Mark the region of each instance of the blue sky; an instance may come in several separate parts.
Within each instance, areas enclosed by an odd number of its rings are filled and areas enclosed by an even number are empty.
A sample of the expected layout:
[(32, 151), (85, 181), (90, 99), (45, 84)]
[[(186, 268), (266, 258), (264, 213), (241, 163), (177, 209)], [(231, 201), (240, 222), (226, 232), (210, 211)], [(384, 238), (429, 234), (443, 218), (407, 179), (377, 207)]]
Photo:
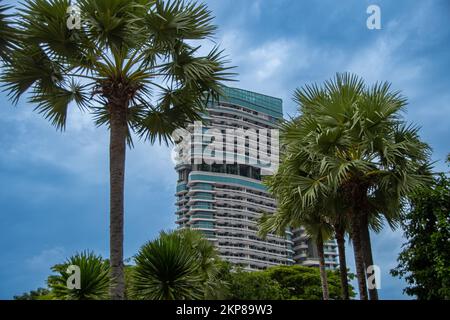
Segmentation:
[[(351, 71), (361, 76), (369, 83), (387, 80), (410, 99), (406, 118), (422, 127), (420, 136), (433, 147), (437, 170), (445, 170), (444, 157), (450, 150), (450, 58), (450, 2), (444, 0), (404, 1), (374, 1), (348, 0), (344, 1), (252, 0), (208, 0), (208, 5), (214, 12), (219, 30), (215, 40), (226, 51), (239, 74), (237, 87), (283, 98), (285, 115), (295, 115), (297, 109), (291, 99), (293, 89), (312, 82), (321, 82), (333, 76), (335, 72)], [(91, 249), (106, 257), (108, 252), (108, 137), (105, 128), (95, 128), (89, 115), (71, 110), (66, 132), (60, 133), (23, 101), (13, 108), (5, 93), (0, 93), (0, 299), (8, 299), (12, 296), (44, 285), (51, 266), (77, 251)], [(130, 258), (143, 243), (155, 237), (160, 230), (174, 228), (174, 196), (176, 177), (170, 157), (170, 148), (136, 142), (136, 147), (127, 154), (125, 255)], [(373, 236), (374, 259), (382, 270), (381, 297), (388, 299), (408, 299), (402, 293), (403, 281), (389, 277), (389, 270), (396, 265), (396, 259), (403, 240), (401, 231), (393, 232), (387, 229), (380, 234)], [(366, 26), (366, 9), (372, 3), (381, 7), (382, 30), (368, 30)], [(348, 254), (348, 261), (353, 262), (351, 249)]]

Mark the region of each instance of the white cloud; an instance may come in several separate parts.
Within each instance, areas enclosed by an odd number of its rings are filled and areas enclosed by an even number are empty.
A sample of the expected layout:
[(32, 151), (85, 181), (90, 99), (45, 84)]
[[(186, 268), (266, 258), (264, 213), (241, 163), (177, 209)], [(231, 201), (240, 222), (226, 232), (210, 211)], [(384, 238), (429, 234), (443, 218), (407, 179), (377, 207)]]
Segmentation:
[[(233, 28), (223, 29), (225, 30), (216, 41), (220, 48), (226, 48), (224, 53), (231, 62), (230, 65), (236, 67), (233, 71), (238, 74), (235, 78), (236, 82), (228, 82), (227, 85), (233, 86), (282, 98), (284, 101), (289, 101), (297, 83), (291, 80), (299, 76), (312, 65), (318, 64), (320, 60), (327, 61), (331, 60), (324, 56), (325, 52), (310, 44), (306, 38), (288, 38), (270, 39), (254, 45), (254, 41), (249, 33), (243, 27), (239, 29)], [(213, 44), (207, 41), (203, 41), (199, 54), (206, 54)], [(258, 2), (254, 2), (252, 6), (257, 6)], [(239, 18), (234, 17), (233, 21)]]
[[(392, 21), (387, 26), (380, 34), (378, 38), (367, 46), (355, 52), (350, 58), (348, 63), (346, 64), (345, 71), (350, 71), (364, 78), (367, 84), (371, 84), (376, 82), (389, 80), (396, 89), (401, 88), (403, 92), (412, 98), (418, 93), (416, 88), (426, 65), (425, 61), (417, 60), (410, 61), (404, 58), (400, 53), (404, 51), (408, 38), (406, 32), (399, 32), (404, 27), (396, 21)], [(379, 31), (369, 31), (373, 33)]]
[[(293, 111), (293, 107), (290, 99), (294, 89), (308, 83), (317, 81), (321, 82), (333, 76), (335, 72), (351, 71), (361, 76), (370, 84), (379, 81), (389, 80), (393, 85), (394, 89), (401, 89), (411, 100), (422, 93), (421, 78), (429, 66), (429, 62), (423, 59), (417, 58), (411, 60), (405, 59), (404, 55), (408, 50), (411, 43), (411, 37), (424, 34), (430, 12), (433, 7), (430, 1), (425, 1), (406, 14), (397, 16), (383, 25), (383, 30), (377, 31), (366, 30), (374, 40), (362, 47), (356, 43), (351, 49), (336, 42), (313, 42), (313, 35), (298, 35), (276, 39), (268, 39), (255, 43), (240, 17), (233, 17), (233, 28), (225, 28), (219, 42), (222, 48), (226, 48), (233, 64), (238, 66), (237, 70), (240, 87), (283, 98), (286, 110)], [(433, 37), (414, 39), (414, 43), (432, 41)], [(253, 2), (252, 6), (257, 7), (261, 5), (257, 2)]]
[[(109, 160), (108, 156), (109, 148), (109, 135), (106, 127), (97, 128), (90, 114), (82, 113), (76, 109), (69, 112), (66, 131), (58, 132), (40, 115), (34, 113), (29, 105), (21, 105), (16, 109), (1, 113), (7, 116), (1, 119), (6, 123), (14, 127), (15, 134), (1, 154), (1, 158), (8, 162), (15, 162), (20, 161), (49, 166), (75, 176), (84, 183), (100, 185), (107, 185), (109, 181)], [(140, 141), (135, 136), (135, 149), (127, 149), (127, 165), (128, 171), (126, 177), (127, 181), (138, 180), (139, 182), (169, 185), (169, 179), (174, 168), (170, 158), (170, 148), (156, 144), (152, 146), (147, 142)]]
[(281, 41), (270, 42), (249, 52), (248, 59), (251, 63), (257, 67), (255, 80), (260, 82), (265, 81), (272, 78), (280, 73), (283, 69), (283, 65), (289, 56), (293, 46), (292, 44), (283, 40), (279, 40)]

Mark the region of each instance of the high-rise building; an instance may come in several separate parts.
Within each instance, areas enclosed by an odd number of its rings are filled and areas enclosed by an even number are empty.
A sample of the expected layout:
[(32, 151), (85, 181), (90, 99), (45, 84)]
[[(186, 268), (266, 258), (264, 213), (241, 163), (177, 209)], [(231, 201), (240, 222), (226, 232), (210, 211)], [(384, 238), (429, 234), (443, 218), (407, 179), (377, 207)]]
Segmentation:
[[(209, 101), (206, 112), (202, 115), (203, 123), (200, 130), (193, 124), (186, 129), (193, 136), (189, 138), (189, 161), (180, 162), (176, 167), (179, 176), (176, 193), (177, 199), (177, 223), (180, 228), (189, 228), (199, 230), (211, 241), (215, 244), (222, 258), (247, 270), (258, 270), (277, 265), (291, 265), (297, 261), (303, 264), (314, 261), (303, 258), (304, 251), (294, 252), (293, 233), (288, 230), (285, 237), (270, 235), (263, 239), (257, 236), (257, 221), (264, 214), (272, 214), (276, 209), (276, 203), (261, 181), (261, 176), (267, 174), (267, 164), (262, 164), (260, 154), (263, 148), (261, 142), (267, 143), (266, 156), (270, 157), (278, 154), (278, 150), (274, 151), (271, 131), (283, 117), (281, 99), (240, 89), (224, 87), (224, 96), (217, 101)], [(206, 144), (212, 141), (219, 142), (210, 153), (211, 157), (221, 156), (228, 157), (234, 151), (231, 162), (212, 163), (205, 153)], [(229, 131), (238, 130), (239, 138), (229, 141)], [(298, 239), (303, 234), (302, 241), (306, 241), (303, 233), (298, 229), (296, 234)], [(299, 240), (297, 249), (304, 250)], [(306, 254), (314, 254), (313, 250), (307, 250)]]
[[(307, 266), (319, 266), (319, 257), (316, 245), (310, 238), (305, 231), (303, 227), (293, 230), (293, 235), (292, 239), (294, 243), (293, 250), (295, 251), (294, 258), (296, 264)], [(327, 269), (334, 269), (338, 266), (337, 255), (338, 257), (337, 249), (337, 245), (335, 239), (324, 242), (324, 249), (325, 265)]]

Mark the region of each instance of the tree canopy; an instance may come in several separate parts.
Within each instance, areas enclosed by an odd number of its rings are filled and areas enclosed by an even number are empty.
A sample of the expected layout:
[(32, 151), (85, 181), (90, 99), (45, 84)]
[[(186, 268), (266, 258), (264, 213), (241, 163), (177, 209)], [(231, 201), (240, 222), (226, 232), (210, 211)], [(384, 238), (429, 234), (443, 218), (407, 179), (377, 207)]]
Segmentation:
[[(230, 289), (230, 294), (229, 299), (244, 300), (248, 299), (253, 300), (276, 300), (281, 299), (288, 300), (292, 299), (297, 300), (318, 300), (322, 299), (322, 289), (319, 269), (312, 267), (296, 266), (280, 266), (272, 267), (262, 271), (251, 272), (239, 271), (231, 273), (229, 277)], [(341, 299), (341, 290), (340, 279), (338, 271), (328, 270), (327, 275), (330, 299)], [(350, 297), (354, 297), (355, 293), (350, 285)]]
[(431, 188), (422, 188), (411, 196), (411, 208), (404, 216), (402, 223), (405, 236), (408, 241), (404, 244), (403, 249), (398, 258), (398, 265), (395, 269), (391, 270), (391, 274), (405, 279), (408, 285), (404, 290), (407, 295), (415, 296), (420, 300), (443, 299), (450, 299), (450, 180), (448, 176), (440, 174)]

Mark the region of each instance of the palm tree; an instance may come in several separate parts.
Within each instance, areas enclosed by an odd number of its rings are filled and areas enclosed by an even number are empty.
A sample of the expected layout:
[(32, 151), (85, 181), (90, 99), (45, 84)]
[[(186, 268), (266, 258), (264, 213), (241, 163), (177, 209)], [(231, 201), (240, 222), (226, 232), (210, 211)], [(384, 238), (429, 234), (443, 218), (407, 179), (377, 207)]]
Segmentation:
[(155, 140), (169, 142), (173, 130), (199, 118), (199, 114), (205, 107), (205, 96), (216, 97), (220, 94), (220, 82), (230, 77), (220, 51), (215, 47), (208, 55), (200, 56), (195, 41), (212, 38), (216, 28), (211, 22), (213, 17), (205, 5), (178, 0), (78, 0), (81, 22), (79, 27), (68, 27), (68, 10), (71, 0), (33, 0), (25, 2), (17, 14), (17, 27), (20, 40), (2, 77), (12, 100), (16, 102), (25, 92), (29, 92), (29, 102), (36, 106), (36, 111), (40, 113), (59, 129), (65, 129), (68, 109), (73, 103), (82, 110), (93, 114), (97, 125), (106, 125), (110, 131), (110, 233), (111, 299), (123, 299), (125, 286), (123, 266), (124, 190), (126, 144), (132, 146), (132, 132), (154, 144)]
[(306, 207), (322, 202), (324, 197), (340, 198), (344, 204), (340, 212), (344, 212), (349, 225), (349, 231), (354, 247), (356, 271), (361, 299), (367, 299), (366, 272), (365, 266), (374, 262), (363, 254), (364, 248), (372, 255), (368, 235), (369, 221), (379, 219), (381, 214), (391, 224), (399, 216), (404, 199), (412, 190), (429, 182), (429, 167), (428, 162), (430, 150), (426, 144), (420, 141), (417, 128), (406, 124), (400, 115), (406, 104), (406, 99), (397, 92), (392, 92), (388, 83), (376, 84), (368, 89), (361, 78), (348, 74), (337, 74), (335, 78), (326, 82), (322, 87), (310, 85), (296, 91), (295, 100), (300, 106), (301, 116), (288, 124), (284, 131), (285, 143), (288, 147), (286, 152), (296, 156), (296, 163), (302, 163), (302, 169), (307, 175), (298, 177), (297, 185), (299, 190), (302, 206)]
[[(48, 279), (48, 284), (51, 290), (51, 296), (57, 299), (64, 300), (103, 300), (108, 299), (109, 295), (108, 292), (110, 283), (109, 276), (109, 264), (100, 257), (95, 255), (94, 253), (85, 251), (85, 252), (75, 254), (75, 255), (67, 259), (65, 263), (56, 265), (52, 267), (52, 271), (57, 273), (57, 275), (51, 275)], [(67, 272), (69, 266), (75, 266), (79, 267), (80, 273), (80, 288), (69, 288), (67, 284), (69, 278), (72, 274)]]
[(217, 287), (213, 284), (219, 264), (216, 251), (213, 245), (203, 238), (199, 233), (187, 230), (169, 233), (161, 232), (159, 238), (144, 245), (135, 258), (136, 266), (133, 271), (131, 289), (135, 298), (139, 299), (162, 300), (187, 300), (204, 299), (211, 290)]
[(325, 264), (324, 247), (324, 242), (330, 239), (332, 234), (332, 226), (326, 221), (326, 217), (319, 212), (316, 211), (311, 213), (306, 216), (301, 225), (305, 228), (307, 234), (311, 237), (317, 247), (319, 260), (319, 267), (322, 287), (323, 297), (324, 300), (329, 300), (329, 296), (328, 283)]
[(264, 237), (269, 233), (284, 235), (287, 225), (293, 228), (298, 228), (303, 227), (310, 238), (317, 248), (319, 261), (319, 266), (322, 289), (323, 300), (329, 300), (329, 296), (328, 283), (325, 264), (324, 243), (332, 237), (332, 226), (326, 221), (326, 217), (317, 211), (300, 213), (302, 217), (298, 220), (298, 214), (295, 214), (295, 208), (288, 209), (284, 208), (281, 210), (277, 210), (276, 215), (265, 215), (260, 219), (259, 224), (260, 228), (259, 233), (260, 236)]
[(321, 279), (323, 299), (328, 301), (329, 295), (327, 276), (325, 267), (324, 246), (324, 242), (330, 239), (333, 232), (332, 228), (325, 213), (327, 212), (327, 198), (323, 198), (322, 202), (318, 201), (310, 205), (305, 204), (305, 198), (302, 197), (301, 188), (299, 187), (300, 181), (309, 175), (303, 169), (309, 170), (309, 174), (313, 174), (312, 168), (305, 169), (301, 163), (297, 163), (295, 153), (289, 153), (286, 149), (281, 162), (276, 174), (266, 178), (264, 182), (267, 186), (270, 192), (276, 197), (278, 205), (276, 213), (272, 215), (263, 215), (259, 222), (259, 235), (263, 237), (270, 233), (284, 235), (287, 228), (298, 228), (303, 227), (316, 246), (318, 251), (320, 275)]
[[(278, 203), (278, 209), (276, 215), (271, 217), (265, 216), (260, 222), (260, 230), (264, 236), (264, 232), (278, 232), (289, 226), (297, 225), (305, 227), (310, 224), (308, 233), (311, 235), (316, 235), (316, 239), (320, 242), (319, 234), (316, 229), (323, 229), (322, 239), (328, 239), (331, 227), (332, 228), (338, 245), (340, 276), (341, 280), (341, 293), (342, 299), (349, 300), (349, 288), (347, 268), (345, 253), (345, 235), (348, 231), (347, 221), (345, 218), (344, 209), (339, 197), (334, 197), (331, 193), (327, 193), (322, 199), (322, 204), (318, 201), (309, 204), (302, 183), (303, 179), (314, 178), (319, 169), (317, 165), (318, 159), (313, 158), (307, 162), (302, 158), (296, 157), (302, 153), (299, 144), (289, 145), (289, 138), (285, 135), (290, 133), (292, 122), (286, 122), (282, 127), (281, 138), (283, 149), (283, 154), (278, 171), (275, 175), (266, 178), (264, 182), (267, 186), (269, 190), (275, 197)], [(316, 244), (319, 250), (321, 245)]]

